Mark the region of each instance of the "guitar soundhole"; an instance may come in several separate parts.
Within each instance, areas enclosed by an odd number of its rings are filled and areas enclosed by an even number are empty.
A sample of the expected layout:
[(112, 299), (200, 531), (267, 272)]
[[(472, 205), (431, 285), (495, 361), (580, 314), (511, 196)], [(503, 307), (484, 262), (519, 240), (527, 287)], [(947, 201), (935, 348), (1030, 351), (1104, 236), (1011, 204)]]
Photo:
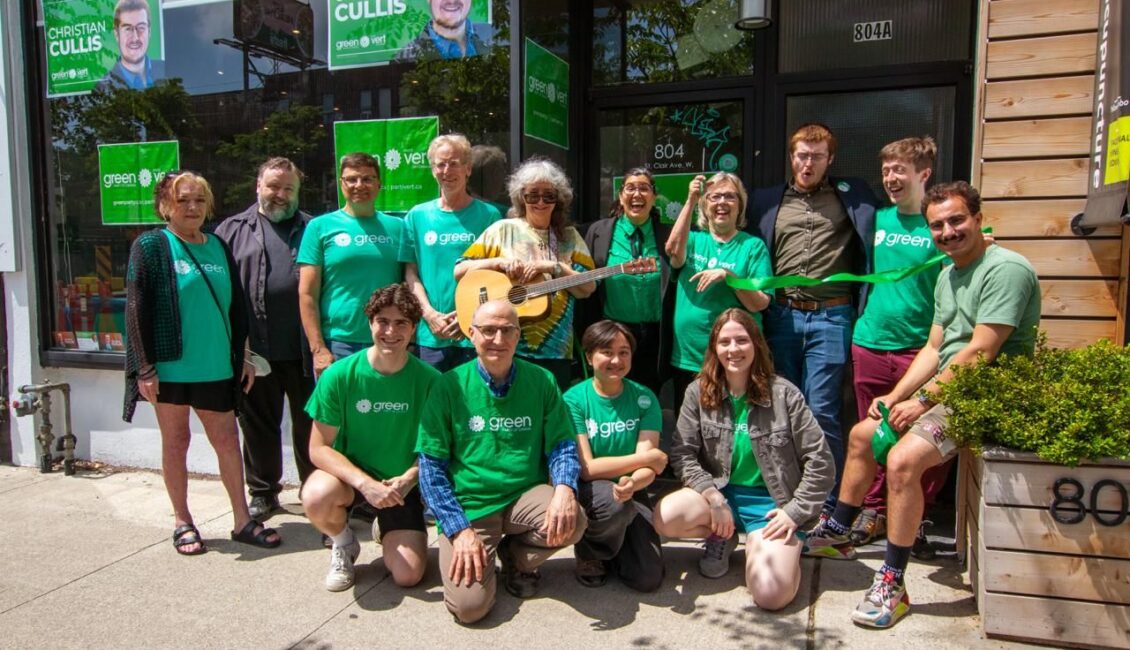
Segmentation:
[(515, 286), (510, 289), (507, 295), (507, 298), (510, 303), (516, 305), (523, 303), (527, 300), (527, 291), (525, 287), (519, 286)]

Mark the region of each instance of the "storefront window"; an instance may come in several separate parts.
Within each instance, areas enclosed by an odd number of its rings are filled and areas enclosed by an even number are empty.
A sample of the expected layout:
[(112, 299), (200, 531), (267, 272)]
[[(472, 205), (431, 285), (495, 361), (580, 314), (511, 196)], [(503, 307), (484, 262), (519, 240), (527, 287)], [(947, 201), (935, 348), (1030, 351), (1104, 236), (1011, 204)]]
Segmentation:
[(595, 0), (593, 17), (593, 81), (597, 86), (631, 82), (648, 83), (741, 76), (751, 74), (754, 68), (754, 35), (733, 28), (738, 16), (738, 2), (734, 0)]
[[(145, 197), (161, 174), (176, 167), (201, 172), (214, 187), (217, 220), (240, 212), (253, 203), (256, 167), (269, 156), (289, 156), (306, 174), (299, 207), (315, 215), (338, 208), (336, 174), (337, 146), (352, 149), (370, 145), (366, 138), (347, 140), (342, 125), (364, 120), (435, 117), (438, 133), (462, 132), (476, 145), (472, 191), (489, 200), (506, 204), (504, 183), (510, 160), (510, 60), (509, 9), (506, 0), (466, 0), (472, 35), (461, 48), (429, 32), (428, 0), (404, 0), (407, 11), (389, 16), (372, 8), (385, 4), (339, 0), (147, 0), (155, 15), (133, 14), (115, 30), (111, 20), (117, 0), (26, 0), (29, 14), (37, 17), (43, 123), (41, 176), (47, 257), (51, 347), (106, 353), (121, 349), (126, 265), (131, 241), (157, 221)], [(411, 140), (389, 125), (388, 142), (377, 152), (388, 175), (423, 167), (424, 181), (400, 199), (385, 178), (386, 211), (404, 212), (412, 201), (438, 196), (423, 155), (428, 141)], [(119, 47), (144, 61), (142, 74), (116, 74)], [(94, 35), (113, 53), (91, 54)]]

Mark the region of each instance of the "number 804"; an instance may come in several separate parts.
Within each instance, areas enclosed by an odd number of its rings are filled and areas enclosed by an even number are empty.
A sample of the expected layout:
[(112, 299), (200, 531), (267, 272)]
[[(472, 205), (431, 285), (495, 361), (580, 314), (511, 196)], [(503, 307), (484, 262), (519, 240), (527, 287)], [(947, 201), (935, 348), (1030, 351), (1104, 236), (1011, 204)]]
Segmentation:
[[(1083, 502), (1086, 490), (1081, 482), (1073, 478), (1059, 478), (1053, 485), (1054, 498), (1050, 506), (1050, 512), (1056, 521), (1063, 524), (1077, 524), (1083, 521), (1089, 512), (1101, 526), (1115, 527), (1124, 523), (1130, 516), (1130, 496), (1126, 487), (1117, 481), (1110, 479), (1099, 480), (1091, 488), (1088, 503)], [(1100, 495), (1104, 489), (1114, 490), (1119, 496), (1120, 504), (1114, 513), (1099, 510), (1098, 505)]]

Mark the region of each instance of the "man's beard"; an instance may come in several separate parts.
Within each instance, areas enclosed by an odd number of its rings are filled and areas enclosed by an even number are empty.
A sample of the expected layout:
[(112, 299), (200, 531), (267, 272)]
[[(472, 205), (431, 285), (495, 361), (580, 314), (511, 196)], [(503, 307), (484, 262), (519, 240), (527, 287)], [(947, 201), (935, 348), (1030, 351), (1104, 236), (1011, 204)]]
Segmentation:
[(296, 213), (297, 204), (293, 203), (284, 208), (278, 207), (272, 204), (259, 201), (259, 212), (272, 223), (278, 223), (290, 219)]

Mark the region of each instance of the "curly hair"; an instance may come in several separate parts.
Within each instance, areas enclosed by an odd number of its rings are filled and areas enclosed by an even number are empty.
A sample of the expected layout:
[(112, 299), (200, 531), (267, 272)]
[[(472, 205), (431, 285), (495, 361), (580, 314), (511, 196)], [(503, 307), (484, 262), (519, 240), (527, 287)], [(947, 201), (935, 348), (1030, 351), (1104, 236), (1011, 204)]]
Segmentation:
[(414, 326), (418, 324), (422, 317), (422, 309), (419, 301), (413, 293), (407, 283), (398, 283), (385, 286), (374, 291), (365, 307), (364, 313), (370, 322), (376, 317), (379, 312), (388, 307), (394, 307), (400, 311), (402, 315), (411, 320)]
[(508, 212), (508, 217), (524, 219), (526, 206), (523, 195), (527, 187), (538, 182), (546, 182), (552, 184), (557, 192), (558, 198), (551, 216), (550, 226), (557, 237), (561, 238), (565, 236), (566, 229), (571, 226), (568, 214), (573, 198), (573, 190), (568, 177), (558, 165), (546, 158), (536, 157), (523, 162), (512, 174), (509, 179), (507, 189), (512, 205)]
[(922, 200), (921, 209), (921, 214), (925, 215), (929, 206), (942, 203), (954, 197), (960, 198), (964, 203), (970, 215), (975, 216), (981, 212), (981, 197), (978, 191), (965, 181), (955, 181), (937, 185), (929, 189)]
[(711, 186), (724, 182), (729, 182), (734, 186), (738, 195), (738, 212), (736, 226), (736, 230), (743, 230), (746, 224), (746, 209), (748, 201), (748, 195), (743, 183), (737, 175), (726, 172), (718, 172), (709, 178), (705, 184), (706, 189), (700, 197), (698, 204), (697, 226), (704, 231), (709, 231), (711, 222), (707, 212), (709, 204), (707, 197)]
[(213, 193), (209, 183), (203, 176), (189, 171), (172, 171), (165, 174), (156, 184), (154, 188), (154, 210), (159, 218), (167, 222), (175, 209), (176, 201), (176, 192), (184, 183), (195, 183), (202, 189), (205, 200), (205, 220), (210, 220), (214, 215), (215, 202)]
[(769, 399), (771, 395), (771, 382), (775, 372), (770, 351), (764, 336), (754, 317), (744, 310), (737, 308), (729, 308), (721, 313), (715, 321), (710, 334), (708, 345), (704, 353), (704, 360), (698, 375), (700, 387), (700, 404), (703, 409), (716, 409), (725, 404), (729, 393), (724, 368), (718, 357), (716, 347), (721, 328), (728, 322), (736, 322), (744, 328), (753, 343), (753, 361), (750, 368), (749, 382), (746, 389), (746, 402), (751, 405)]
[[(645, 176), (654, 194), (656, 185), (653, 175), (649, 169), (645, 167), (635, 167), (626, 171), (623, 176), (623, 182), (626, 183), (628, 179), (634, 176)], [(625, 213), (619, 197), (614, 197), (610, 210), (606, 218), (617, 218)], [(653, 203), (649, 216), (652, 219), (659, 219), (660, 215), (658, 207)], [(621, 188), (621, 194), (623, 191), (623, 184)]]

